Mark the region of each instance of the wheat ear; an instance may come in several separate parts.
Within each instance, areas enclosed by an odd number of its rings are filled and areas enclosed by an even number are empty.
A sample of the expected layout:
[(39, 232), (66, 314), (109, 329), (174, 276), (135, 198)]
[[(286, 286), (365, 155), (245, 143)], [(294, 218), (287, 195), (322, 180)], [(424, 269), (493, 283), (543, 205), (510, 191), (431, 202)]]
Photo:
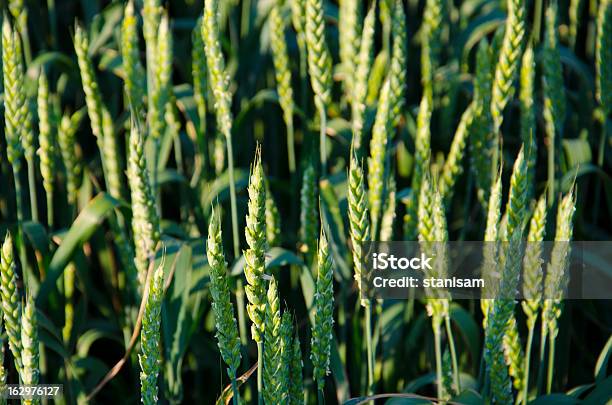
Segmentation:
[(15, 361), (15, 368), (21, 376), (23, 365), (22, 361), (23, 345), (21, 334), (22, 322), (21, 317), (22, 315), (21, 298), (17, 288), (18, 275), (16, 274), (17, 266), (13, 256), (13, 241), (10, 233), (7, 233), (2, 247), (0, 266), (0, 282), (2, 301), (2, 310), (10, 349)]
[(265, 404), (276, 404), (280, 403), (282, 397), (281, 386), (281, 358), (282, 352), (280, 331), (281, 323), (281, 318), (277, 283), (273, 276), (269, 283), (265, 308), (264, 344), (263, 361), (263, 398)]

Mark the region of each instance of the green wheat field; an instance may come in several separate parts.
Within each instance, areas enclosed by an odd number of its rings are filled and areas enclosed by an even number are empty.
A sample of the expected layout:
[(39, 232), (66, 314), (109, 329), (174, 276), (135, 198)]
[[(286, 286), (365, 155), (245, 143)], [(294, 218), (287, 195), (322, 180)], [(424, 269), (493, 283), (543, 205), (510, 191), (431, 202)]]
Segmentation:
[[(418, 404), (599, 405), (612, 404), (612, 306), (609, 300), (563, 300), (572, 244), (556, 244), (549, 259), (541, 250), (547, 241), (612, 241), (612, 0), (3, 0), (0, 165), (0, 403), (48, 404)], [(418, 241), (423, 247), (446, 241), (487, 241), (480, 270), (496, 291), (515, 291), (520, 285), (526, 298), (375, 300), (362, 293), (363, 256), (369, 241)], [(62, 396), (6, 399), (14, 385), (62, 384)], [(612, 278), (612, 264), (597, 256), (589, 258)], [(435, 271), (445, 275), (448, 256), (437, 254)]]

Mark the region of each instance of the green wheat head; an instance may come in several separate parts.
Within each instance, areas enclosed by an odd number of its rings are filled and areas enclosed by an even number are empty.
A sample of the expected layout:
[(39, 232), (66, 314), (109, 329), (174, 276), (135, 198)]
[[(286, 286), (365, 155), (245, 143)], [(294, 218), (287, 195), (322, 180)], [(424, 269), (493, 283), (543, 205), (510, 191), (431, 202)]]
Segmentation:
[(361, 283), (362, 271), (362, 260), (363, 244), (370, 240), (370, 219), (363, 170), (354, 152), (351, 152), (351, 157), (348, 176), (348, 211), (352, 252), (354, 271), (354, 277), (360, 292), (362, 292)]
[(491, 298), (497, 293), (499, 282), (499, 272), (493, 271), (497, 268), (498, 240), (498, 230), (501, 214), (502, 191), (501, 168), (491, 189), (489, 200), (487, 206), (488, 207), (485, 233), (483, 239), (485, 243), (483, 254), (483, 263), (481, 270), (485, 286), (484, 293), (486, 298), (481, 300), (481, 307), (483, 315), (483, 325), (486, 329), (487, 320), (489, 312), (489, 308), (492, 302)]
[(144, 140), (138, 126), (133, 121), (129, 136), (127, 174), (131, 194), (132, 216), (132, 230), (134, 235), (135, 251), (135, 262), (138, 274), (139, 286), (144, 286), (150, 259), (160, 238), (159, 221), (151, 188), (144, 152)]
[(456, 182), (463, 172), (463, 166), (462, 162), (465, 151), (468, 135), (468, 129), (472, 127), (474, 116), (475, 103), (471, 103), (466, 109), (462, 115), (454, 136), (449, 153), (444, 163), (438, 184), (440, 193), (447, 207), (450, 203)]
[(440, 57), (442, 46), (441, 35), (445, 10), (444, 2), (439, 0), (427, 0), (425, 6), (423, 17), (423, 26), (421, 30), (422, 35), (421, 40), (422, 45), (421, 54), (421, 72), (423, 86), (425, 92), (432, 92), (432, 83), (434, 73), (440, 62)]
[(167, 122), (164, 116), (171, 97), (172, 54), (172, 34), (169, 25), (169, 19), (167, 14), (163, 13), (160, 23), (156, 40), (155, 59), (155, 69), (154, 73), (153, 87), (150, 91), (151, 101), (148, 120), (149, 126), (149, 133), (155, 139), (160, 139), (166, 130)]
[(279, 97), (279, 102), (283, 111), (285, 123), (288, 127), (293, 125), (293, 112), (294, 108), (293, 93), (291, 85), (291, 74), (288, 56), (287, 46), (285, 36), (285, 24), (281, 15), (281, 10), (278, 1), (271, 10), (269, 18), (270, 24), (270, 42), (277, 85), (277, 90)]
[(393, 241), (393, 236), (394, 224), (396, 216), (396, 189), (397, 187), (393, 173), (388, 176), (386, 188), (386, 194), (385, 205), (381, 221), (381, 226), (379, 236), (380, 241)]
[(7, 145), (7, 153), (9, 162), (14, 166), (17, 172), (24, 149), (22, 145), (22, 129), (28, 117), (23, 115), (24, 111), (24, 105), (27, 110), (27, 102), (25, 98), (25, 94), (22, 90), (24, 83), (24, 76), (23, 65), (21, 61), (21, 44), (19, 36), (12, 28), (7, 18), (3, 20), (2, 35), (2, 57), (3, 79), (4, 85), (5, 133)]
[(492, 97), (491, 110), (494, 126), (494, 133), (499, 132), (503, 118), (503, 113), (506, 106), (512, 97), (514, 90), (514, 81), (518, 72), (522, 53), (525, 34), (526, 29), (525, 24), (525, 4), (524, 0), (507, 0), (508, 15), (506, 19), (505, 27), (505, 31), (498, 61), (495, 68), (494, 80), (492, 87)]
[(544, 103), (543, 114), (548, 128), (549, 136), (554, 139), (553, 133), (562, 134), (563, 130), (566, 112), (566, 99), (564, 87), (561, 59), (558, 46), (557, 25), (557, 17), (558, 9), (556, 1), (552, 1), (549, 5), (546, 11), (546, 29), (543, 53), (543, 81)]
[(10, 234), (7, 232), (2, 248), (0, 266), (0, 282), (2, 301), (2, 310), (9, 344), (9, 348), (15, 360), (15, 367), (20, 375), (22, 371), (22, 362), (23, 344), (21, 334), (22, 322), (21, 318), (22, 314), (21, 299), (20, 295), (17, 289), (17, 283), (18, 277), (16, 273), (17, 265), (13, 256), (13, 241)]
[(315, 103), (319, 111), (325, 111), (331, 100), (332, 76), (332, 59), (326, 42), (325, 27), (323, 4), (323, 0), (306, 0), (306, 44), (308, 51), (308, 63), (311, 85), (315, 95)]
[(79, 187), (82, 170), (81, 162), (77, 157), (75, 145), (77, 144), (76, 133), (86, 112), (85, 109), (81, 109), (70, 115), (66, 114), (62, 116), (58, 130), (58, 142), (64, 166), (66, 170), (67, 194), (68, 204), (75, 205), (77, 201)]
[(284, 311), (281, 318), (280, 335), (280, 348), (281, 346), (279, 379), (280, 385), (281, 400), (284, 403), (291, 403), (291, 391), (292, 387), (291, 374), (291, 365), (293, 354), (293, 338), (294, 336), (293, 317), (289, 311)]
[(526, 223), (527, 207), (528, 202), (526, 194), (528, 187), (527, 178), (528, 180), (527, 171), (528, 173), (527, 163), (525, 157), (525, 150), (523, 145), (515, 161), (510, 183), (509, 199), (506, 208), (507, 224), (505, 234), (500, 235), (500, 239), (504, 241), (511, 241), (515, 232), (519, 234), (519, 240), (523, 232), (523, 227)]
[(514, 313), (510, 318), (506, 328), (506, 332), (503, 337), (503, 342), (504, 354), (508, 368), (508, 373), (512, 379), (514, 388), (521, 393), (525, 383), (524, 358), (524, 354), (517, 324)]
[(353, 146), (358, 153), (361, 150), (362, 136), (365, 117), (366, 100), (368, 89), (368, 79), (372, 63), (373, 53), (373, 43), (375, 30), (374, 26), (375, 22), (375, 3), (372, 4), (364, 20), (359, 50), (354, 78), (354, 82), (351, 109), (352, 117)]
[(290, 366), (290, 379), (289, 402), (290, 405), (302, 405), (304, 402), (304, 391), (303, 374), (302, 370), (303, 366), (302, 356), (298, 331), (296, 327), (295, 335), (293, 339), (293, 343)]
[(273, 276), (269, 283), (265, 308), (264, 346), (263, 357), (263, 397), (266, 404), (279, 404), (283, 395), (280, 377), (282, 373), (281, 360), (282, 351), (280, 331), (281, 325), (281, 318), (277, 284)]
[(316, 242), (318, 231), (318, 223), (319, 217), (318, 213), (317, 182), (315, 170), (312, 163), (308, 163), (303, 172), (302, 179), (302, 184), (300, 194), (300, 240), (302, 244), (301, 250), (309, 257), (313, 256), (316, 249)]
[(492, 174), (498, 170), (496, 158), (497, 152), (497, 136), (493, 131), (493, 124), (490, 106), (492, 94), (492, 66), (488, 43), (484, 38), (479, 45), (476, 57), (476, 67), (474, 85), (474, 116), (471, 125), (468, 129), (470, 134), (471, 166), (477, 189), (477, 195), (482, 206), (486, 209), (490, 190), (494, 179)]
[(164, 276), (163, 265), (161, 264), (154, 271), (149, 280), (149, 289), (146, 301), (140, 336), (141, 340), (141, 351), (139, 355), (141, 392), (141, 402), (146, 405), (158, 404), (158, 387), (157, 383), (161, 362), (160, 336), (161, 316), (161, 311), (164, 293)]
[(526, 156), (528, 168), (528, 182), (529, 198), (533, 193), (535, 174), (535, 169), (537, 154), (536, 121), (534, 103), (534, 96), (535, 90), (534, 86), (535, 68), (535, 61), (533, 48), (529, 45), (524, 53), (522, 60), (520, 74), (520, 92), (519, 96), (520, 102), (520, 129), (521, 139), (526, 148)]
[(378, 228), (383, 206), (383, 197), (385, 180), (388, 174), (385, 169), (387, 156), (387, 145), (389, 141), (391, 96), (390, 80), (386, 80), (381, 91), (370, 144), (370, 156), (368, 159), (368, 198), (371, 217), (373, 236), (377, 237)]
[(314, 323), (312, 327), (311, 355), (311, 359), (313, 363), (313, 377), (317, 383), (317, 387), (319, 391), (323, 390), (325, 383), (325, 377), (329, 372), (330, 352), (334, 322), (333, 317), (333, 265), (331, 257), (329, 253), (329, 247), (325, 234), (322, 229), (319, 241), (317, 260), (317, 277), (314, 300)]
[(206, 104), (206, 96), (208, 91), (206, 59), (204, 48), (205, 47), (202, 34), (203, 19), (201, 16), (197, 21), (196, 25), (192, 32), (192, 71), (194, 94), (194, 98), (198, 111), (198, 116), (200, 120), (200, 127), (205, 128)]
[(49, 95), (49, 85), (43, 70), (39, 76), (38, 87), (37, 101), (39, 124), (39, 141), (40, 147), (39, 152), (41, 173), (43, 180), (43, 185), (47, 193), (52, 194), (54, 187), (54, 175), (56, 151), (55, 131), (53, 125), (53, 120)]
[(103, 133), (102, 146), (102, 154), (104, 158), (104, 172), (109, 194), (118, 199), (122, 198), (123, 192), (123, 185), (122, 178), (123, 168), (119, 156), (119, 152), (114, 124), (113, 120), (108, 110), (102, 106), (102, 129)]
[(407, 37), (405, 21), (406, 17), (402, 0), (396, 0), (393, 11), (392, 24), (393, 47), (389, 73), (391, 93), (390, 122), (395, 126), (399, 121), (405, 101), (404, 97), (406, 78), (407, 50)]
[(536, 205), (530, 221), (530, 225), (527, 240), (527, 244), (523, 264), (524, 268), (523, 273), (523, 295), (525, 299), (522, 303), (523, 310), (527, 318), (528, 327), (533, 328), (535, 324), (541, 304), (542, 296), (543, 270), (542, 265), (542, 242), (544, 238), (547, 217), (546, 212), (547, 207), (546, 200), (546, 195), (542, 194)]
[(145, 91), (145, 71), (141, 63), (139, 53), (138, 24), (138, 19), (134, 12), (134, 5), (132, 0), (130, 0), (125, 7), (123, 20), (121, 28), (121, 52), (125, 74), (126, 91), (129, 99), (135, 105), (142, 103)]
[(231, 139), (232, 116), (231, 111), (231, 95), (229, 91), (230, 78), (225, 69), (225, 61), (221, 50), (219, 38), (219, 30), (217, 18), (218, 10), (218, 0), (206, 0), (205, 3), (202, 30), (202, 34), (206, 57), (206, 64), (208, 71), (209, 79), (213, 97), (217, 123), (219, 130), (227, 139)]
[(353, 69), (356, 64), (360, 46), (361, 20), (361, 2), (358, 0), (339, 0), (339, 21), (338, 25), (339, 37), (339, 55), (346, 79), (344, 83), (347, 93), (347, 97), (352, 103), (352, 97), (354, 93), (354, 80)]
[(560, 318), (562, 310), (562, 298), (566, 289), (568, 280), (567, 269), (568, 271), (571, 250), (569, 241), (571, 241), (573, 232), (573, 222), (576, 200), (574, 188), (560, 201), (557, 212), (556, 225), (555, 242), (552, 249), (550, 262), (548, 263), (544, 285), (544, 300), (542, 310), (542, 316), (543, 328), (547, 328), (550, 335), (554, 338), (558, 332), (558, 319)]
[(430, 139), (431, 140), (430, 126), (432, 111), (432, 102), (431, 95), (426, 93), (421, 99), (417, 119), (417, 126), (415, 138), (415, 153), (414, 172), (412, 182), (412, 187), (417, 197), (419, 195), (422, 179), (425, 173), (429, 170), (428, 164), (431, 153)]
[(596, 60), (596, 95), (598, 100), (608, 115), (612, 113), (612, 1), (608, 0), (602, 0), (599, 4), (599, 8), (597, 20)]
[(263, 341), (266, 304), (266, 291), (263, 278), (265, 270), (265, 254), (267, 246), (266, 235), (265, 204), (266, 194), (260, 150), (258, 149), (251, 171), (248, 192), (249, 197), (245, 233), (247, 243), (249, 247), (244, 253), (245, 263), (244, 273), (248, 284), (245, 288), (246, 295), (248, 300), (247, 311), (252, 322), (251, 329), (252, 339), (259, 343)]
[[(33, 297), (29, 297), (26, 301), (22, 316), (21, 340), (23, 349), (21, 356), (23, 364), (23, 368), (20, 377), (24, 384), (29, 385), (37, 385), (39, 382), (39, 344), (37, 314)], [(34, 398), (24, 401), (25, 404), (40, 404), (40, 398)]]
[(240, 339), (238, 333), (238, 328), (233, 305), (231, 301), (231, 294), (228, 283), (227, 264), (225, 260), (219, 214), (213, 209), (208, 229), (207, 248), (207, 256), (210, 269), (210, 292), (212, 299), (212, 308), (215, 316), (216, 334), (218, 345), (222, 358), (228, 366), (228, 374), (231, 380), (236, 378), (236, 374), (239, 367), (241, 359), (240, 348)]
[(280, 246), (282, 233), (281, 232), (281, 218), (279, 210), (272, 194), (269, 188), (268, 182), (266, 180), (266, 236), (267, 242), (270, 247)]
[(92, 132), (98, 140), (100, 146), (103, 137), (102, 114), (103, 107), (101, 97), (92, 62), (89, 53), (89, 41), (87, 34), (79, 24), (75, 25), (74, 45), (77, 56), (83, 90), (85, 94), (85, 98), (88, 114), (90, 121)]

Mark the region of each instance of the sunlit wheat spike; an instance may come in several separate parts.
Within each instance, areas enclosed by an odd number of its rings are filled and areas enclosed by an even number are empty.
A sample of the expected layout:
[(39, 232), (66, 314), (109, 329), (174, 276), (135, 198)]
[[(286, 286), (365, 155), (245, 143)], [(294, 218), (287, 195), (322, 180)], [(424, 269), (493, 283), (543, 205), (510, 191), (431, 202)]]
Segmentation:
[(205, 122), (200, 122), (200, 127), (205, 128), (206, 100), (206, 95), (208, 91), (206, 59), (202, 34), (203, 17), (199, 17), (195, 27), (192, 32), (192, 72), (194, 92), (194, 99), (197, 106), (199, 119)]
[(478, 199), (486, 211), (487, 204), (494, 175), (497, 170), (497, 163), (495, 157), (497, 153), (497, 134), (493, 133), (491, 110), (490, 112), (492, 80), (492, 66), (488, 42), (484, 38), (479, 45), (476, 57), (476, 69), (474, 83), (474, 117), (469, 129), (470, 137), (470, 152), (472, 173), (476, 181)]
[(580, 9), (584, 0), (570, 0), (568, 11), (569, 21), (568, 38), (568, 42), (571, 49), (575, 49), (577, 36), (580, 22)]
[(251, 171), (248, 189), (249, 198), (245, 232), (246, 240), (249, 247), (244, 253), (245, 261), (244, 273), (248, 284), (245, 288), (246, 295), (248, 300), (247, 311), (252, 322), (251, 329), (252, 339), (259, 343), (264, 340), (264, 330), (266, 299), (266, 291), (263, 278), (265, 269), (265, 254), (267, 246), (266, 235), (265, 206), (266, 194), (264, 176), (261, 160), (260, 150), (258, 149)]
[(361, 148), (363, 127), (365, 118), (366, 100), (368, 88), (368, 79), (372, 63), (375, 16), (375, 3), (372, 4), (364, 20), (359, 51), (357, 58), (356, 71), (354, 77), (354, 82), (351, 108), (352, 118), (353, 146), (358, 154)]
[(360, 294), (362, 291), (361, 285), (362, 267), (362, 253), (364, 243), (370, 241), (370, 219), (368, 207), (367, 196), (365, 188), (365, 181), (361, 164), (358, 162), (354, 152), (351, 155), (348, 178), (348, 211), (352, 252), (354, 271), (354, 275)]
[(608, 0), (601, 0), (599, 4), (597, 23), (596, 58), (596, 94), (599, 101), (608, 115), (612, 112), (612, 1)]
[(138, 125), (133, 120), (129, 136), (127, 174), (131, 194), (132, 216), (132, 230), (134, 235), (135, 251), (135, 262), (138, 274), (139, 283), (142, 289), (145, 284), (145, 280), (150, 259), (160, 238), (159, 221), (151, 188), (144, 152), (144, 139)]
[(62, 116), (58, 130), (58, 141), (63, 163), (66, 170), (67, 194), (67, 199), (70, 205), (76, 205), (78, 191), (82, 169), (81, 163), (77, 157), (76, 150), (76, 133), (86, 112), (85, 109), (81, 109), (70, 115), (66, 114)]
[(571, 249), (570, 242), (572, 238), (576, 198), (575, 187), (560, 202), (557, 210), (556, 223), (555, 242), (552, 249), (550, 261), (547, 266), (546, 276), (544, 283), (544, 298), (542, 314), (543, 327), (547, 328), (550, 335), (554, 338), (558, 332), (558, 327), (557, 323), (562, 311), (562, 297), (564, 296), (569, 277), (567, 273), (569, 265)]
[[(0, 339), (0, 345), (1, 343), (0, 352), (0, 389), (5, 390), (6, 386), (8, 374), (7, 370), (4, 366), (4, 339)], [(4, 317), (0, 316), (0, 335), (4, 334), (3, 322), (3, 318)], [(0, 401), (3, 405), (6, 404), (6, 401)]]
[(527, 238), (527, 244), (523, 261), (523, 295), (525, 299), (522, 303), (523, 310), (527, 318), (528, 326), (533, 327), (535, 323), (541, 303), (542, 297), (543, 278), (542, 257), (542, 242), (544, 239), (547, 215), (546, 195), (542, 194), (537, 203), (531, 218), (529, 230)]
[(121, 31), (121, 46), (122, 64), (125, 71), (125, 76), (126, 92), (130, 101), (136, 105), (140, 105), (143, 101), (145, 89), (145, 72), (140, 60), (139, 51), (138, 26), (138, 20), (134, 12), (134, 7), (133, 0), (129, 0), (125, 7)]
[[(28, 297), (23, 312), (22, 318), (21, 338), (23, 349), (21, 356), (23, 364), (23, 368), (20, 376), (24, 384), (29, 385), (37, 385), (39, 381), (40, 368), (39, 367), (39, 343), (37, 314), (33, 297)], [(40, 398), (24, 399), (24, 403), (29, 405), (40, 404)]]
[(18, 34), (13, 31), (8, 18), (5, 18), (2, 27), (2, 60), (4, 91), (4, 106), (5, 134), (7, 146), (7, 156), (9, 161), (15, 168), (14, 170), (18, 171), (20, 163), (20, 159), (23, 154), (23, 147), (21, 141), (21, 131), (24, 121), (28, 118), (23, 116), (23, 107), (26, 103), (25, 94), (22, 90), (24, 82), (20, 40)]
[(520, 61), (523, 50), (523, 46), (526, 28), (525, 27), (525, 5), (524, 0), (507, 0), (507, 4), (508, 14), (506, 20), (504, 37), (495, 70), (492, 92), (491, 114), (492, 114), (494, 126), (494, 133), (498, 132), (502, 123), (504, 110), (513, 95), (514, 89), (514, 82), (519, 69)]
[(302, 184), (300, 194), (300, 241), (302, 245), (301, 250), (306, 253), (306, 256), (312, 258), (316, 249), (316, 241), (319, 230), (318, 214), (317, 181), (314, 167), (312, 163), (308, 163), (302, 175)]
[(235, 379), (237, 371), (240, 365), (241, 358), (240, 347), (240, 341), (234, 307), (231, 301), (231, 295), (228, 283), (227, 265), (223, 249), (222, 233), (219, 214), (213, 209), (208, 229), (208, 235), (206, 247), (207, 256), (210, 269), (210, 292), (212, 299), (212, 308), (215, 316), (216, 336), (221, 355), (228, 367), (228, 375), (231, 379)]
[(308, 64), (311, 83), (312, 88), (315, 95), (315, 102), (319, 111), (325, 111), (331, 100), (332, 76), (332, 61), (326, 41), (326, 35), (323, 4), (323, 0), (306, 0), (306, 43), (308, 51)]
[(537, 153), (536, 126), (536, 121), (534, 103), (534, 92), (535, 62), (534, 53), (532, 47), (528, 46), (523, 55), (520, 74), (520, 92), (519, 96), (520, 102), (520, 120), (521, 138), (524, 145), (526, 145), (526, 156), (528, 168), (528, 192), (529, 190), (528, 200), (532, 196), (534, 186), (535, 168)]
[(264, 346), (263, 359), (263, 396), (265, 404), (279, 404), (282, 398), (281, 385), (281, 359), (282, 351), (280, 331), (281, 325), (281, 318), (277, 283), (273, 276), (269, 283), (265, 308)]
[[(39, 141), (40, 147), (38, 152), (40, 159), (40, 169), (43, 180), (43, 186), (48, 196), (47, 201), (52, 202), (54, 187), (56, 148), (56, 137), (51, 107), (49, 91), (49, 85), (44, 71), (42, 71), (39, 77), (38, 86), (37, 102), (39, 123)], [(53, 207), (51, 204), (49, 215), (53, 217)]]
[(439, 187), (439, 191), (443, 198), (445, 205), (448, 206), (453, 195), (455, 184), (463, 172), (463, 158), (465, 151), (469, 130), (473, 125), (475, 104), (471, 103), (467, 108), (462, 115), (454, 136), (449, 153), (444, 163), (440, 179), (438, 183)]
[(393, 47), (389, 73), (391, 92), (390, 122), (395, 126), (398, 122), (402, 113), (403, 106), (405, 101), (404, 97), (406, 78), (407, 48), (407, 37), (405, 21), (406, 17), (402, 0), (396, 0), (393, 10), (392, 27), (393, 43)]
[(140, 335), (140, 342), (141, 348), (139, 356), (141, 393), (141, 402), (146, 405), (158, 404), (158, 377), (160, 372), (161, 360), (160, 328), (161, 324), (161, 310), (164, 293), (164, 271), (162, 262), (153, 272), (148, 283), (148, 291)]
[(370, 145), (370, 156), (368, 159), (368, 199), (371, 217), (372, 231), (373, 236), (377, 237), (383, 206), (383, 196), (385, 180), (387, 176), (386, 169), (387, 149), (389, 140), (390, 126), (390, 101), (391, 96), (390, 81), (386, 80), (381, 91)]
[(156, 38), (155, 59), (155, 67), (153, 81), (153, 85), (149, 92), (151, 100), (148, 118), (149, 132), (154, 139), (158, 139), (162, 137), (167, 126), (167, 122), (164, 117), (171, 94), (172, 56), (172, 32), (169, 26), (169, 18), (167, 14), (163, 12)]
[(566, 100), (561, 59), (558, 46), (557, 23), (557, 17), (558, 9), (556, 1), (552, 1), (549, 5), (546, 11), (546, 30), (543, 53), (543, 81), (544, 103), (543, 113), (549, 132), (548, 136), (554, 139), (552, 131), (559, 135), (563, 133), (564, 124), (566, 113)]
[(16, 273), (17, 266), (13, 256), (13, 241), (10, 233), (7, 233), (2, 247), (0, 261), (0, 282), (2, 302), (2, 309), (10, 350), (15, 360), (15, 368), (21, 376), (22, 364), (22, 352), (23, 348), (21, 336), (22, 321), (21, 318), (22, 314), (21, 299), (20, 295), (17, 289), (17, 283), (18, 277)]
[(312, 328), (311, 355), (311, 359), (313, 363), (313, 376), (316, 382), (319, 391), (323, 390), (325, 383), (325, 377), (329, 372), (330, 352), (333, 330), (333, 304), (334, 300), (333, 293), (333, 265), (329, 250), (327, 239), (324, 232), (322, 230), (318, 243), (317, 266), (317, 276), (314, 300), (315, 314)]
[(229, 76), (225, 70), (225, 64), (224, 57), (221, 50), (219, 38), (219, 30), (217, 18), (218, 10), (218, 0), (206, 0), (205, 4), (202, 28), (202, 33), (206, 57), (206, 65), (208, 69), (208, 75), (213, 97), (217, 123), (219, 130), (227, 139), (231, 139), (232, 116), (231, 111), (231, 95), (229, 91)]
[(292, 355), (290, 366), (290, 388), (289, 393), (290, 399), (289, 403), (292, 405), (302, 405), (304, 402), (304, 388), (302, 368), (303, 368), (303, 362), (298, 331), (296, 330), (293, 340)]
[(339, 0), (339, 22), (338, 26), (339, 42), (339, 54), (345, 77), (344, 85), (346, 89), (347, 97), (352, 102), (354, 83), (353, 71), (356, 62), (360, 44), (361, 23), (361, 11), (362, 5), (360, 0)]
[[(143, 30), (143, 34), (145, 42), (146, 52), (146, 69), (147, 89), (151, 90), (154, 86), (154, 80), (156, 61), (157, 35), (163, 9), (161, 5), (161, 0), (144, 0), (142, 10)], [(151, 108), (152, 100), (148, 100), (149, 108)]]

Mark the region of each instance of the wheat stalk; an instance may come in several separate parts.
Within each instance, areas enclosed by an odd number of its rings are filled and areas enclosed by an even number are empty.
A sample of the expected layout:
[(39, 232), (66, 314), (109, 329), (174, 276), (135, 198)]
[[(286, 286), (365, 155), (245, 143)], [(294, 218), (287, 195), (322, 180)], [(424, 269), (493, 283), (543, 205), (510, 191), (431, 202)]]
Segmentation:
[(317, 384), (319, 395), (321, 395), (325, 384), (325, 377), (329, 372), (330, 352), (333, 329), (333, 306), (334, 301), (333, 290), (333, 263), (330, 255), (327, 239), (323, 230), (321, 230), (318, 246), (317, 263), (317, 276), (314, 299), (314, 321), (311, 331), (312, 336), (310, 357), (313, 363), (313, 377)]

